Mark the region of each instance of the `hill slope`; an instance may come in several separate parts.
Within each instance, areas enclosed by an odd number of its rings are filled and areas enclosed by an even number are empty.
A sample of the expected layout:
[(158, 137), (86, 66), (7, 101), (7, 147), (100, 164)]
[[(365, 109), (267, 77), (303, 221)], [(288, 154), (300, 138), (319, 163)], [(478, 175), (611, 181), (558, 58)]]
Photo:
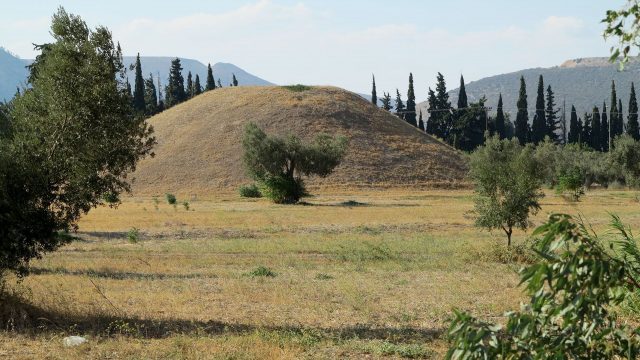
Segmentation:
[[(511, 73), (493, 76), (466, 84), (466, 89), (469, 101), (476, 101), (484, 94), (488, 99), (487, 105), (493, 108), (493, 114), (497, 106), (499, 94), (502, 93), (505, 112), (509, 113), (513, 122), (516, 115), (516, 104), (520, 86), (519, 79), (523, 75), (527, 86), (528, 104), (531, 119), (535, 110), (535, 102), (539, 75), (543, 75), (546, 88), (550, 84), (556, 96), (556, 104), (561, 107), (564, 98), (566, 100), (567, 116), (569, 116), (571, 105), (575, 105), (580, 117), (586, 111), (591, 112), (594, 105), (602, 109), (603, 100), (607, 102), (607, 109), (610, 105), (611, 81), (615, 81), (618, 98), (622, 99), (625, 116), (629, 100), (631, 82), (635, 82), (637, 87), (640, 83), (640, 61), (632, 61), (626, 66), (624, 71), (619, 71), (618, 65), (609, 63), (606, 58), (582, 58), (565, 61), (562, 65), (556, 67), (527, 69)], [(450, 91), (450, 98), (453, 105), (457, 104), (458, 88)], [(427, 107), (426, 101), (417, 106), (425, 111)], [(448, 79), (449, 84), (457, 84), (458, 79)]]
[(161, 194), (168, 192), (187, 194), (206, 193), (221, 189), (235, 190), (238, 185), (247, 182), (242, 161), (242, 137), (245, 124), (250, 121), (255, 122), (268, 133), (284, 135), (290, 132), (307, 139), (313, 138), (317, 133), (342, 134), (348, 137), (350, 142), (345, 160), (330, 177), (323, 179), (316, 178), (309, 181), (309, 185), (372, 186), (405, 186), (417, 184), (427, 186), (452, 186), (462, 181), (467, 170), (462, 155), (390, 114), (377, 108), (356, 94), (341, 89), (329, 87), (316, 87), (298, 93), (282, 87), (233, 87), (208, 92), (164, 112), (150, 119), (150, 123), (154, 126), (158, 143), (155, 157), (143, 160), (134, 174), (134, 192), (138, 194)]
[(26, 81), (28, 74), (26, 67), (29, 62), (19, 58), (3, 48), (0, 47), (0, 101), (9, 100), (15, 95), (17, 87), (23, 85)]

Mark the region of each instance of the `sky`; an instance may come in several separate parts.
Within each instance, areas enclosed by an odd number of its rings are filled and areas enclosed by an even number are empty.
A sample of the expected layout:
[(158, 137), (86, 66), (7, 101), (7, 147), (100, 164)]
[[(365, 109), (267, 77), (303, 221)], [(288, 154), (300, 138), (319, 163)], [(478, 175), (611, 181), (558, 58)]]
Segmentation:
[(88, 0), (30, 1), (0, 0), (0, 9), (0, 45), (23, 58), (32, 58), (36, 55), (31, 44), (50, 41), (49, 28), (51, 16), (60, 5), (71, 13), (79, 15), (92, 27), (99, 25), (107, 26), (122, 46), (125, 55), (172, 56), (196, 59), (204, 63), (230, 62), (266, 80), (279, 84), (336, 85), (356, 92), (371, 93), (371, 76), (375, 73), (379, 96), (384, 91), (406, 93), (409, 72), (413, 73), (418, 101), (425, 98), (429, 87), (434, 87), (437, 71), (444, 75), (450, 88), (457, 87), (461, 73), (467, 82), (527, 68), (556, 66), (569, 59), (596, 56), (608, 56), (611, 43), (607, 44), (602, 36), (604, 25), (600, 22), (607, 9), (623, 7), (625, 0), (542, 0), (533, 1), (511, 0), (413, 0), (380, 1), (376, 0), (186, 0), (175, 1), (153, 0)]

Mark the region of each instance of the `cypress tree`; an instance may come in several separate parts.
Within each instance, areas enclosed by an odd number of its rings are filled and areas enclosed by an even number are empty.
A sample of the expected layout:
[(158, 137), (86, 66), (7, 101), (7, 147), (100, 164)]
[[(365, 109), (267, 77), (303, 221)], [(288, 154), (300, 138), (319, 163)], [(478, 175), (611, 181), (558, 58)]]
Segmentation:
[(495, 123), (496, 132), (500, 138), (501, 139), (507, 138), (506, 137), (505, 116), (504, 117), (503, 106), (503, 102), (501, 93), (500, 93), (498, 102), (496, 118)]
[(407, 94), (408, 98), (406, 103), (406, 107), (405, 120), (410, 124), (414, 126), (418, 126), (416, 119), (416, 105), (414, 89), (413, 76), (411, 72), (409, 76), (409, 81), (408, 92)]
[[(603, 139), (601, 117), (599, 109), (596, 105), (592, 111), (590, 126), (591, 131), (590, 134), (590, 139), (589, 146), (598, 151), (602, 151), (602, 145)], [(606, 109), (605, 111), (605, 118), (606, 116)]]
[(611, 110), (609, 118), (610, 124), (611, 122), (610, 129), (610, 143), (611, 145), (614, 138), (620, 135), (624, 132), (624, 126), (623, 122), (619, 122), (619, 119), (617, 107), (618, 101), (616, 92), (615, 83), (612, 79), (611, 90)]
[(221, 81), (220, 77), (217, 81), (217, 86), (218, 88), (222, 88), (223, 87)]
[(166, 95), (165, 106), (168, 108), (180, 103), (186, 100), (186, 94), (184, 86), (184, 79), (182, 75), (182, 68), (181, 63), (179, 58), (177, 58), (172, 61), (170, 70), (169, 75), (169, 82), (165, 91)]
[(540, 75), (538, 84), (536, 104), (536, 109), (534, 119), (532, 125), (532, 141), (536, 144), (544, 140), (544, 136), (547, 135), (546, 121), (545, 110), (544, 85), (543, 77), (544, 76)]
[[(129, 81), (128, 76), (126, 79), (126, 90), (125, 90), (127, 95), (130, 100), (131, 105), (133, 105), (133, 98), (131, 85)], [(18, 91), (17, 96), (19, 96), (20, 95), (19, 88)]]
[(425, 124), (424, 124), (422, 111), (420, 109), (419, 114), (418, 127), (419, 129), (424, 131), (425, 129)]
[[(608, 151), (609, 149), (611, 137), (610, 134), (611, 127), (610, 126), (613, 119), (608, 119), (607, 112), (606, 104), (607, 103), (603, 102), (603, 109), (601, 117), (600, 141), (600, 151)], [(595, 121), (595, 114), (594, 119)]]
[(436, 135), (436, 123), (435, 125), (436, 120), (435, 111), (437, 107), (437, 102), (435, 92), (429, 87), (428, 94), (428, 109), (429, 117), (426, 123), (426, 132), (432, 135)]
[(451, 112), (452, 108), (449, 100), (449, 96), (446, 87), (446, 83), (444, 77), (441, 73), (438, 73), (437, 78), (436, 91), (435, 95), (436, 99), (436, 112), (432, 113), (431, 116), (436, 116), (436, 120), (435, 122), (436, 128), (435, 132), (437, 136), (448, 141), (451, 145), (453, 143), (453, 139), (449, 137), (453, 123), (453, 118)]
[(192, 74), (189, 70), (187, 78), (187, 85), (186, 89), (187, 93), (187, 98), (192, 98), (195, 94), (193, 81)]
[(582, 123), (582, 127), (581, 136), (582, 140), (579, 142), (591, 146), (592, 140), (592, 122), (593, 118), (591, 114), (587, 113), (584, 114), (584, 119)]
[(377, 95), (375, 79), (375, 75), (372, 75), (373, 78), (372, 83), (372, 90), (371, 103), (377, 106), (378, 99)]
[(559, 142), (559, 139), (557, 131), (559, 122), (557, 115), (560, 109), (556, 109), (555, 98), (553, 91), (550, 85), (548, 85), (546, 95), (546, 106), (545, 110), (546, 124), (546, 136), (549, 136), (550, 139), (555, 142)]
[(622, 103), (621, 99), (618, 99), (618, 105), (617, 109), (618, 117), (618, 124), (622, 126), (623, 132), (623, 134), (625, 129), (624, 120)]
[(148, 116), (152, 116), (158, 112), (158, 103), (157, 90), (154, 83), (153, 75), (151, 73), (149, 78), (145, 80), (145, 91), (144, 95), (145, 109), (145, 114)]
[(580, 131), (578, 121), (577, 113), (575, 108), (576, 107), (572, 105), (570, 118), (569, 131), (567, 141), (569, 143), (578, 143), (580, 139)]
[(144, 113), (146, 109), (145, 104), (145, 82), (142, 75), (142, 71), (140, 57), (139, 52), (136, 57), (135, 68), (135, 78), (134, 83), (133, 102), (133, 106), (135, 111), (140, 113)]
[(236, 74), (232, 74), (232, 85), (235, 87), (239, 86), (238, 85), (238, 81), (235, 75)]
[(389, 93), (383, 93), (382, 104), (382, 109), (387, 110), (385, 111), (390, 111), (393, 107), (391, 103), (392, 101), (391, 97)]
[(517, 114), (514, 126), (515, 137), (516, 137), (521, 145), (523, 145), (528, 142), (529, 135), (528, 132), (529, 127), (528, 124), (528, 109), (526, 89), (526, 84), (523, 76), (521, 76), (520, 83), (519, 97), (517, 103)]
[(638, 106), (637, 101), (634, 84), (632, 82), (631, 88), (630, 95), (628, 112), (627, 133), (636, 140), (640, 140), (640, 125), (638, 119)]
[(165, 109), (165, 102), (162, 90), (161, 82), (160, 78), (160, 74), (158, 72), (158, 83), (157, 87), (158, 95), (158, 107), (157, 111), (160, 112), (164, 111)]
[(205, 90), (208, 91), (216, 89), (216, 84), (214, 79), (211, 64), (210, 66), (210, 62), (208, 65), (207, 74), (206, 85)]
[(458, 104), (457, 108), (459, 109), (463, 109), (467, 107), (468, 105), (466, 90), (463, 77), (461, 74), (460, 81), (460, 85), (458, 99)]
[(404, 119), (405, 106), (401, 98), (401, 96), (398, 89), (396, 89), (396, 95), (395, 104), (396, 114), (399, 118)]
[(194, 95), (200, 95), (203, 91), (200, 81), (199, 75), (197, 74), (195, 79), (194, 88)]

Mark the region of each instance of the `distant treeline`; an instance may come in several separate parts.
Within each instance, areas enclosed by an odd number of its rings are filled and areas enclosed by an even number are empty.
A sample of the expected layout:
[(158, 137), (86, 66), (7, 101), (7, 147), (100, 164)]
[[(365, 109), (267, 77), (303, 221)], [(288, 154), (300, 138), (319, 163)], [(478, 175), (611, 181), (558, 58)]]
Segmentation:
[[(212, 69), (211, 64), (208, 64), (207, 76), (204, 88), (197, 73), (193, 79), (191, 71), (188, 72), (186, 83), (182, 74), (183, 69), (179, 58), (172, 60), (169, 75), (168, 83), (163, 92), (159, 77), (157, 87), (151, 73), (147, 79), (143, 79), (140, 56), (138, 53), (134, 67), (135, 73), (134, 86), (133, 91), (127, 80), (127, 90), (132, 102), (135, 111), (150, 116), (183, 102), (204, 92), (222, 88), (221, 79), (215, 80)], [(233, 78), (232, 83), (228, 86), (238, 86), (238, 81), (233, 73)]]
[[(611, 99), (608, 111), (606, 100), (601, 109), (596, 106), (579, 117), (576, 108), (572, 105), (568, 117), (566, 106), (558, 107), (552, 87), (548, 85), (545, 90), (543, 75), (539, 76), (536, 101), (532, 121), (528, 109), (528, 102), (524, 77), (520, 77), (520, 90), (516, 106), (517, 110), (516, 119), (512, 122), (508, 113), (503, 112), (502, 94), (499, 95), (498, 104), (494, 117), (489, 115), (490, 108), (485, 106), (487, 100), (484, 96), (476, 102), (468, 103), (464, 80), (461, 75), (457, 106), (453, 107), (449, 99), (444, 76), (438, 72), (435, 91), (429, 88), (428, 97), (428, 113), (423, 116), (422, 111), (417, 112), (413, 80), (413, 75), (409, 74), (409, 83), (406, 103), (403, 102), (400, 92), (397, 88), (394, 107), (390, 93), (383, 93), (381, 108), (392, 111), (399, 117), (429, 134), (442, 139), (454, 147), (466, 151), (471, 151), (485, 142), (485, 132), (504, 138), (517, 138), (522, 145), (529, 143), (538, 144), (547, 137), (552, 141), (558, 144), (578, 143), (598, 151), (608, 151), (616, 137), (626, 133), (636, 140), (640, 139), (637, 99), (633, 82), (627, 111), (626, 122), (621, 99), (617, 98), (615, 83), (611, 83)], [(378, 100), (374, 76), (372, 90), (372, 103), (377, 104)]]

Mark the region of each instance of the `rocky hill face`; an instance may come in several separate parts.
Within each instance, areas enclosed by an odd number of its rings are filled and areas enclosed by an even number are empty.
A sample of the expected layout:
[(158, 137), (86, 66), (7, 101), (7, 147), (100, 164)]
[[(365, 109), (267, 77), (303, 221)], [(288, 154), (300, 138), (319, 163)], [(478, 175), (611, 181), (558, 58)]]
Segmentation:
[(134, 194), (160, 195), (169, 192), (185, 194), (210, 193), (225, 189), (234, 191), (240, 185), (251, 181), (246, 177), (242, 159), (242, 138), (245, 125), (252, 120), (269, 134), (294, 134), (304, 139), (310, 139), (323, 132), (333, 135), (342, 134), (349, 139), (348, 151), (345, 159), (332, 175), (326, 178), (312, 178), (307, 183), (312, 186), (371, 187), (405, 187), (410, 186), (433, 187), (456, 186), (463, 182), (466, 174), (466, 162), (463, 155), (452, 148), (427, 135), (387, 112), (376, 107), (356, 94), (334, 87), (314, 87), (304, 91), (292, 91), (287, 87), (229, 87), (205, 93), (149, 119), (158, 141), (154, 157), (143, 160), (134, 174)]

